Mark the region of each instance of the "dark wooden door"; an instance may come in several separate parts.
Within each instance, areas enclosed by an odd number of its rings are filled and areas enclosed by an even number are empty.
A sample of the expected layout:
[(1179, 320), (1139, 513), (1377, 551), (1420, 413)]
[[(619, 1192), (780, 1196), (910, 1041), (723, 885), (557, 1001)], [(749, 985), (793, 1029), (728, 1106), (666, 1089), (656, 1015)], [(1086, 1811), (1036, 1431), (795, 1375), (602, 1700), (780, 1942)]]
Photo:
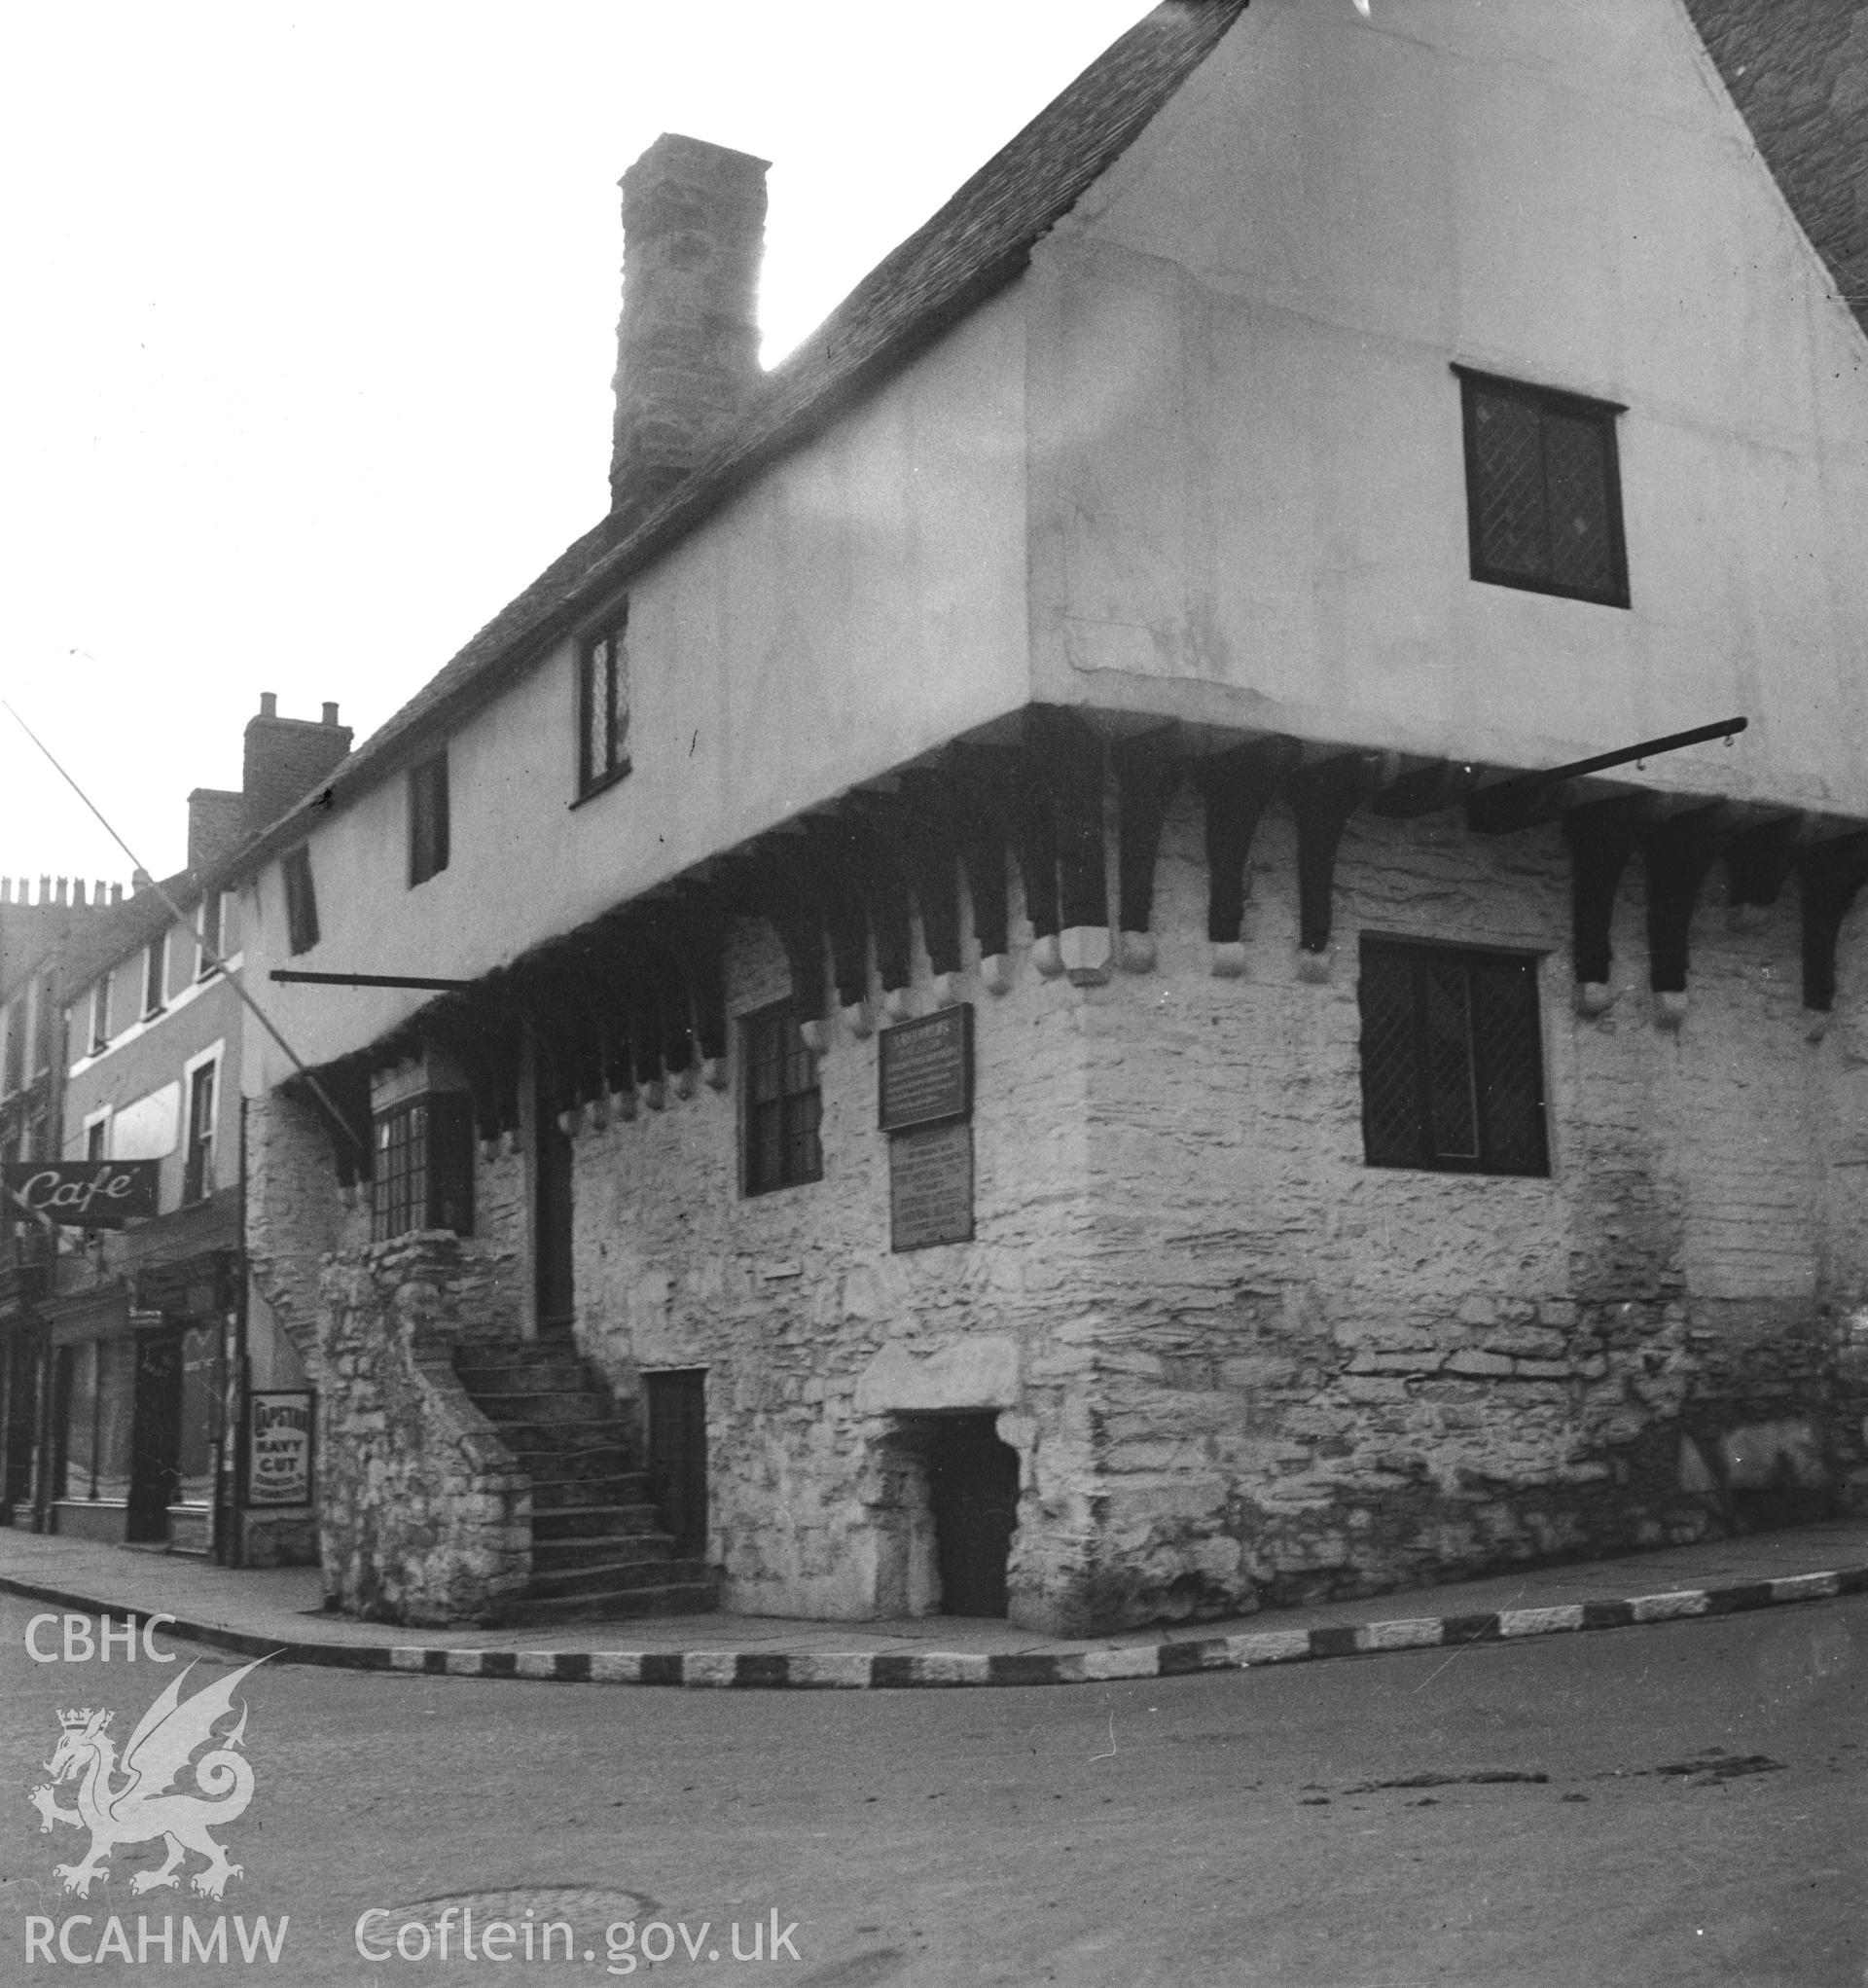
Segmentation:
[(39, 1349), (22, 1331), (18, 1331), (10, 1343), (6, 1383), (5, 1475), (0, 1498), (16, 1508), (16, 1523), (23, 1523), (25, 1508), (30, 1504), (34, 1433), (40, 1380)]
[(548, 1086), (540, 1084), (535, 1098), (534, 1237), (535, 1286), (537, 1330), (541, 1336), (570, 1335), (576, 1318), (572, 1242), (573, 1204), (572, 1142), (558, 1125)]
[(934, 1518), (944, 1614), (1004, 1618), (1008, 1608), (1007, 1571), (1011, 1539), (1017, 1524), (1019, 1468), (1017, 1453), (997, 1437), (994, 1414), (944, 1417), (936, 1422), (929, 1453), (930, 1501)]
[(704, 1553), (707, 1534), (707, 1458), (703, 1369), (647, 1374), (648, 1456), (651, 1497), (657, 1507), (664, 1530), (673, 1536), (679, 1556), (696, 1559)]
[(141, 1541), (163, 1540), (167, 1536), (167, 1506), (176, 1500), (179, 1476), (183, 1361), (180, 1334), (145, 1334), (137, 1340), (126, 1538)]

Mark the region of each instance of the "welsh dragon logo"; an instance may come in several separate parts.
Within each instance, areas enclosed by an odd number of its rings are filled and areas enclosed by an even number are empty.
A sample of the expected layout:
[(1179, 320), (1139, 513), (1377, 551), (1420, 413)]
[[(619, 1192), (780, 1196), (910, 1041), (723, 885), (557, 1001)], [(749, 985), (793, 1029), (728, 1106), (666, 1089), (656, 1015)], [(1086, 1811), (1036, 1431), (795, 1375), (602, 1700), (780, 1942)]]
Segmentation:
[[(229, 1880), (243, 1873), (209, 1833), (209, 1826), (229, 1825), (247, 1809), (254, 1791), (253, 1770), (240, 1753), (248, 1710), (242, 1705), (237, 1724), (194, 1768), (198, 1794), (167, 1791), (233, 1707), (233, 1693), (263, 1657), (180, 1702), (180, 1689), (192, 1663), (171, 1681), (134, 1728), (120, 1761), (107, 1731), (113, 1713), (87, 1709), (59, 1713), (61, 1734), (53, 1757), (43, 1765), (52, 1779), (30, 1792), (46, 1833), (58, 1822), (91, 1831), (91, 1847), (82, 1862), (54, 1866), (65, 1890), (87, 1898), (92, 1881), (109, 1878), (107, 1860), (116, 1846), (163, 1839), (167, 1860), (159, 1869), (135, 1873), (129, 1886), (133, 1896), (162, 1887), (179, 1888), (184, 1857), (191, 1851), (209, 1860), (190, 1880), (195, 1894), (219, 1899)], [(58, 1807), (54, 1787), (74, 1778), (79, 1782), (76, 1810)]]

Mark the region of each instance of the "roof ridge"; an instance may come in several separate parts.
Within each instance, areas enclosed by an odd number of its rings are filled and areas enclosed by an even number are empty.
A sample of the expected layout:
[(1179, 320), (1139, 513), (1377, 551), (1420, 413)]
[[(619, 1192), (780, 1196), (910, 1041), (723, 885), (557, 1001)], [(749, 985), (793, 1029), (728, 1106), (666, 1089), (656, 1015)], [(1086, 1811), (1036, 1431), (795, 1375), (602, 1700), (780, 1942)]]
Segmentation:
[[(1105, 50), (981, 166), (923, 223), (886, 254), (771, 374), (705, 458), (637, 521), (607, 513), (488, 621), (439, 671), (317, 784), (340, 802), (366, 777), (398, 770), (404, 754), (448, 714), (459, 715), (557, 638), (595, 594), (614, 587), (695, 526), (746, 480), (798, 445), (994, 293), (1024, 267), (1031, 248), (1135, 139), (1244, 12), (1250, 0), (1164, 0)], [(311, 803), (309, 795), (234, 852), (222, 874), (252, 864), (288, 838)]]

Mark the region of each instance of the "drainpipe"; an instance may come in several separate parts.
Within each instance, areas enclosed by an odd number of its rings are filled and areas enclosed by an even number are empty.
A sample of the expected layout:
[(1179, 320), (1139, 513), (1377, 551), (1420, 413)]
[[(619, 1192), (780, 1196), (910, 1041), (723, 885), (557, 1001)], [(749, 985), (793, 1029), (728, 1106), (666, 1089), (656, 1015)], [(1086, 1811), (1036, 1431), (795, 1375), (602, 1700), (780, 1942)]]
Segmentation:
[(228, 1488), (227, 1512), (230, 1533), (221, 1563), (235, 1568), (244, 1567), (245, 1455), (247, 1436), (249, 1374), (248, 1348), (250, 1270), (246, 1242), (248, 1180), (248, 1099), (240, 1096), (237, 1183), (234, 1357), (231, 1381), (232, 1412), (224, 1417), (223, 1445), (232, 1445), (232, 1466), (225, 1480)]

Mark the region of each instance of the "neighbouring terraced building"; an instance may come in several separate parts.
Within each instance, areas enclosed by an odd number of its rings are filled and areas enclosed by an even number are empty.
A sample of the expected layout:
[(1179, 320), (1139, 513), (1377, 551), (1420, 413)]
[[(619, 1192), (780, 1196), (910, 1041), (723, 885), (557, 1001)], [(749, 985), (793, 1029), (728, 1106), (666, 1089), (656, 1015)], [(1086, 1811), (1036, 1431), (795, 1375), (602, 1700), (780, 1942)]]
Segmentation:
[(699, 1605), (844, 1619), (947, 1608), (1067, 1631), (1205, 1614), (1770, 1523), (1860, 1500), (1868, 1363), (1868, 958), (1853, 899), (1868, 867), (1868, 259), (1852, 143), (1868, 94), (1868, 12), (1805, 0), (1171, 0), (1138, 22), (768, 376), (753, 361), (765, 165), (736, 151), (665, 136), (625, 178), (626, 276), (611, 510), (247, 857), (244, 955), (311, 1078), (248, 1030), (248, 1245), (255, 1282), (318, 1386), (325, 1576), (342, 1607), (414, 1621)]

